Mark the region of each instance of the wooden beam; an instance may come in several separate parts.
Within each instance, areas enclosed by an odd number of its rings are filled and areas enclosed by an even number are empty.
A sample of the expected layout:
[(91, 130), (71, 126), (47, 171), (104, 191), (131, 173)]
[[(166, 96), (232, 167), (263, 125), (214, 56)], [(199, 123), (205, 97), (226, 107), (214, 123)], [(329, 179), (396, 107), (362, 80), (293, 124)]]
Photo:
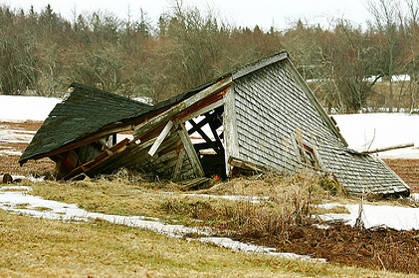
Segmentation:
[(362, 152), (360, 153), (366, 154), (370, 154), (375, 153), (388, 151), (398, 149), (412, 147), (414, 146), (414, 143), (407, 143), (409, 144), (404, 144), (391, 146), (382, 148), (377, 148), (375, 149)]
[(254, 163), (237, 158), (233, 157), (229, 157), (228, 162), (232, 166), (246, 170), (254, 171), (259, 172), (264, 172), (269, 171), (278, 172), (277, 170), (271, 169), (268, 168), (262, 165), (255, 163)]
[(184, 146), (185, 150), (193, 169), (196, 176), (197, 177), (204, 177), (205, 175), (202, 166), (196, 153), (192, 143), (186, 130), (183, 124), (181, 122), (180, 124), (181, 129), (178, 132)]
[[(224, 106), (220, 106), (214, 109), (213, 108), (214, 112), (213, 117), (210, 119), (213, 119), (216, 124), (216, 128), (220, 127), (223, 124), (221, 120), (217, 117), (220, 112), (221, 114), (223, 110), (224, 112)], [(206, 117), (204, 117), (201, 121), (197, 123), (197, 127), (195, 129), (194, 127), (188, 130), (188, 133), (191, 134), (195, 132), (196, 132), (198, 127), (200, 128), (209, 122), (210, 118)]]
[(168, 121), (168, 122), (159, 135), (154, 143), (150, 149), (148, 153), (150, 156), (154, 156), (154, 155), (170, 131), (173, 126), (173, 122), (172, 121)]
[(229, 157), (239, 157), (239, 150), (237, 129), (236, 116), (235, 97), (234, 86), (231, 86), (225, 97), (225, 101), (223, 118), (224, 134), (225, 157), (226, 167), (226, 175), (230, 176), (232, 168), (232, 165), (229, 165)]
[(215, 139), (216, 145), (219, 150), (220, 151), (217, 151), (218, 154), (224, 156), (225, 153), (223, 144), (222, 143), (220, 139), (216, 130), (216, 128), (217, 128), (215, 123), (214, 120), (216, 118), (217, 114), (215, 113), (212, 115), (211, 116), (208, 112), (205, 116), (210, 118), (208, 123), (209, 123), (210, 128)]
[[(218, 150), (217, 144), (210, 139), (202, 129), (198, 128), (196, 128), (196, 130), (209, 145), (211, 145), (211, 149), (212, 148), (218, 153), (220, 153), (221, 150)], [(189, 121), (193, 127), (197, 127), (195, 122), (191, 119)]]
[(73, 143), (71, 143), (53, 151), (45, 154), (40, 154), (30, 159), (32, 159), (36, 160), (45, 157), (51, 157), (80, 147), (99, 140), (99, 139), (114, 133), (116, 133), (133, 130), (132, 129), (132, 127), (133, 126), (130, 125), (126, 126), (118, 127), (107, 130), (102, 131), (91, 136), (84, 138)]
[(194, 112), (184, 117), (184, 118), (180, 121), (185, 122), (198, 116), (204, 114), (217, 108), (223, 105), (224, 105), (224, 100), (223, 98), (218, 100), (217, 101), (210, 104), (201, 109)]
[(154, 129), (157, 125), (163, 121), (168, 120), (172, 118), (186, 109), (197, 103), (201, 101), (207, 97), (222, 91), (232, 84), (232, 80), (231, 77), (228, 77), (214, 84), (174, 106), (162, 113), (139, 125), (135, 127), (134, 136), (136, 138), (140, 137)]
[(79, 166), (63, 177), (61, 177), (65, 180), (67, 180), (83, 172), (87, 173), (114, 155), (123, 151), (127, 148), (127, 144), (129, 143), (129, 139), (125, 139), (116, 145), (111, 148), (110, 147), (111, 154), (109, 154), (106, 150), (101, 153), (93, 159)]

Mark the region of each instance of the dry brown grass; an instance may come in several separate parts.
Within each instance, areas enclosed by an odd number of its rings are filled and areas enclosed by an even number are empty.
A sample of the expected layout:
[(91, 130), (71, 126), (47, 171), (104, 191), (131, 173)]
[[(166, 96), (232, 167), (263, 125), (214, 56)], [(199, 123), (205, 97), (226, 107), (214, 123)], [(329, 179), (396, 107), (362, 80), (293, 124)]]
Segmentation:
[(270, 256), (240, 253), (196, 242), (169, 238), (141, 229), (115, 225), (100, 221), (89, 224), (73, 224), (14, 215), (0, 210), (0, 277), (314, 277), (405, 277), (405, 275), (325, 263), (313, 263), (294, 260), (285, 260)]

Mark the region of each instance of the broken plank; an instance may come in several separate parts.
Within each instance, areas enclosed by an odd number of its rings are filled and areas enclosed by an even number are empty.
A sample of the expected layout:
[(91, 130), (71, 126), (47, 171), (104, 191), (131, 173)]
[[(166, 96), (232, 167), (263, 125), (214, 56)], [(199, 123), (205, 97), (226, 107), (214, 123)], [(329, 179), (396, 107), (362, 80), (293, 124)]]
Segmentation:
[(173, 126), (173, 122), (170, 120), (163, 129), (161, 133), (159, 135), (150, 149), (148, 153), (150, 156), (154, 156), (154, 155), (170, 131)]
[(192, 180), (188, 181), (185, 183), (183, 185), (181, 189), (181, 190), (186, 191), (196, 188), (198, 188), (207, 183), (210, 181), (210, 178), (202, 177), (204, 178), (196, 178)]
[(233, 157), (229, 157), (228, 162), (231, 166), (247, 170), (258, 172), (264, 172), (269, 171), (269, 169), (262, 165), (254, 163), (237, 158)]
[(360, 153), (366, 154), (370, 154), (375, 153), (388, 151), (398, 149), (412, 147), (414, 146), (414, 143), (410, 143), (406, 144), (403, 144), (391, 146), (388, 147), (378, 148), (375, 149), (362, 152)]

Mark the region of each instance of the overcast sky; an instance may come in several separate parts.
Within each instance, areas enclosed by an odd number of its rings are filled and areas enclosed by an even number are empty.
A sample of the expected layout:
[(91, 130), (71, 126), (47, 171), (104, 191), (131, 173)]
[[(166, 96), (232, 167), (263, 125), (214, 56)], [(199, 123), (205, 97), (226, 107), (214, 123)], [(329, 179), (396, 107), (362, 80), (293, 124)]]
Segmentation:
[[(272, 25), (277, 29), (283, 30), (288, 27), (290, 23), (294, 22), (300, 18), (314, 24), (319, 23), (326, 27), (330, 19), (343, 17), (350, 20), (356, 25), (360, 24), (364, 26), (369, 17), (367, 6), (367, 0), (183, 0), (184, 5), (197, 6), (206, 11), (209, 7), (222, 19), (237, 26), (243, 26), (254, 27), (256, 24), (266, 30)], [(27, 10), (32, 4), (37, 12), (50, 3), (54, 11), (71, 20), (75, 10), (77, 14), (99, 10), (111, 12), (121, 18), (127, 18), (129, 13), (132, 18), (139, 18), (139, 9), (143, 8), (151, 22), (155, 23), (159, 15), (164, 11), (168, 11), (174, 3), (174, 0), (61, 0), (49, 1), (45, 0), (0, 0), (0, 2), (14, 8), (23, 8)]]

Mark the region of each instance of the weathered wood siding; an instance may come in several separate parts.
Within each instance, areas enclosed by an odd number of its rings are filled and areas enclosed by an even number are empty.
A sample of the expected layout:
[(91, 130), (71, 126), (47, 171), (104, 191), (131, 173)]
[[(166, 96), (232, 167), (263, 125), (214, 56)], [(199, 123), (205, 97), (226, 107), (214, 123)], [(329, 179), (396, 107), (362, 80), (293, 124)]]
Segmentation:
[(303, 168), (296, 144), (296, 138), (301, 138), (304, 143), (313, 146), (322, 170), (333, 173), (349, 192), (356, 193), (368, 192), (377, 193), (390, 193), (406, 191), (406, 186), (382, 161), (369, 156), (360, 156), (349, 153), (341, 139), (332, 130), (324, 117), (317, 109), (311, 95), (306, 90), (288, 60), (284, 60), (266, 67), (234, 80), (234, 103), (236, 112), (237, 136), (239, 151), (239, 158), (275, 169), (297, 172)]

